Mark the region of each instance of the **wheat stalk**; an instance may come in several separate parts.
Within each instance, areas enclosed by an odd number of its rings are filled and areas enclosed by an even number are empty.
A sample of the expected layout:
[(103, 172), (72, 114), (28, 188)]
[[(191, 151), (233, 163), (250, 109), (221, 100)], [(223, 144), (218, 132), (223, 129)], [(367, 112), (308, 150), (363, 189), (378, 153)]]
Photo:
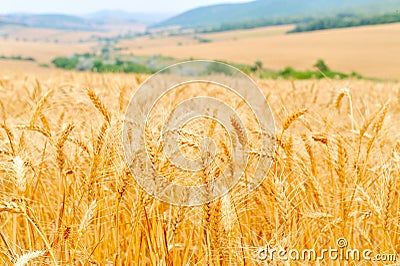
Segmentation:
[(347, 96), (347, 98), (350, 94), (350, 90), (347, 88), (343, 88), (339, 90), (336, 97), (334, 102), (335, 108), (339, 111), (340, 111), (341, 103), (344, 97)]
[(22, 266), (26, 265), (31, 261), (40, 257), (44, 255), (44, 252), (42, 251), (35, 251), (23, 255), (17, 258), (16, 262), (15, 262), (14, 266)]
[(22, 201), (15, 200), (11, 200), (13, 201), (0, 201), (0, 212), (7, 212), (17, 214), (22, 214), (26, 213), (26, 208), (25, 203), (24, 205)]
[(11, 149), (13, 155), (15, 156), (16, 150), (15, 151), (14, 138), (14, 134), (12, 132), (5, 123), (4, 121), (4, 123), (0, 125), (5, 131), (7, 135), (8, 139)]
[(391, 176), (391, 172), (387, 173), (387, 182), (385, 182), (386, 188), (386, 194), (384, 203), (383, 216), (383, 222), (384, 220), (383, 227), (384, 231), (387, 232), (389, 228), (390, 208), (392, 204), (393, 199), (392, 194), (393, 196), (394, 182), (395, 184), (394, 180), (395, 178)]
[(231, 116), (230, 120), (233, 127), (238, 137), (239, 144), (240, 143), (242, 146), (246, 145), (246, 134), (245, 130), (241, 124), (237, 119), (235, 116)]
[(89, 89), (88, 88), (87, 93), (90, 99), (96, 108), (103, 116), (106, 121), (110, 124), (111, 122), (111, 114), (100, 99), (95, 93), (93, 90)]
[(47, 103), (48, 99), (52, 93), (53, 91), (54, 90), (49, 90), (40, 100), (36, 106), (32, 116), (29, 123), (30, 127), (32, 127), (36, 124), (35, 123), (42, 114), (42, 110), (44, 106)]
[(19, 192), (24, 193), (26, 189), (26, 175), (27, 169), (25, 165), (25, 163), (20, 156), (16, 156), (13, 160), (13, 168), (15, 172), (16, 178), (15, 177), (17, 187), (19, 191)]
[(74, 126), (72, 124), (68, 124), (62, 132), (57, 141), (56, 148), (57, 146), (57, 163), (59, 167), (60, 170), (62, 170), (64, 166), (65, 160), (65, 158), (63, 150), (64, 145), (73, 129), (74, 129)]
[(304, 108), (296, 112), (291, 114), (291, 115), (287, 117), (283, 124), (282, 135), (283, 133), (283, 132), (287, 130), (293, 123), (295, 121), (306, 113), (309, 110), (306, 108)]
[(313, 136), (312, 134), (312, 139), (317, 142), (319, 142), (325, 145), (328, 145), (328, 138), (326, 134), (314, 134)]
[(97, 202), (95, 199), (89, 206), (86, 211), (81, 221), (78, 232), (81, 233), (83, 233), (88, 228), (94, 217), (96, 210), (97, 206)]

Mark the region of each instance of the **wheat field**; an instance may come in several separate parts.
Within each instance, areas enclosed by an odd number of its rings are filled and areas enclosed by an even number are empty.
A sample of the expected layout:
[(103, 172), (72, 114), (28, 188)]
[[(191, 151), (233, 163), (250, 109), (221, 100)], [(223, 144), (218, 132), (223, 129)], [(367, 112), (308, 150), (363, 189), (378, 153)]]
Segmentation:
[[(150, 56), (156, 54), (171, 56), (185, 60), (192, 58), (215, 60), (224, 60), (230, 62), (254, 64), (258, 59), (271, 69), (283, 69), (289, 65), (297, 69), (311, 69), (313, 64), (320, 58), (324, 59), (331, 68), (338, 71), (349, 73), (355, 71), (367, 77), (387, 79), (399, 79), (399, 63), (400, 23), (391, 24), (356, 27), (290, 34), (284, 34), (285, 31), (290, 30), (290, 26), (267, 27), (249, 31), (233, 31), (199, 35), (201, 37), (212, 41), (208, 43), (199, 43), (187, 37), (162, 37), (158, 38), (140, 37), (139, 39), (122, 41), (117, 45), (122, 48), (129, 48), (124, 52)], [(183, 45), (178, 45), (179, 41)]]
[[(148, 77), (143, 75), (99, 74), (67, 72), (53, 72), (39, 77), (32, 74), (10, 74), (0, 80), (0, 265), (340, 265), (338, 261), (319, 261), (287, 262), (260, 260), (258, 250), (263, 247), (279, 249), (314, 249), (318, 251), (331, 247), (336, 248), (338, 239), (345, 238), (350, 248), (369, 249), (375, 254), (395, 254), (400, 252), (400, 202), (398, 177), (400, 172), (400, 84), (392, 82), (375, 82), (363, 80), (314, 80), (304, 81), (256, 80), (272, 109), (276, 126), (276, 149), (271, 167), (263, 183), (252, 194), (243, 193), (241, 182), (228, 195), (199, 207), (180, 207), (161, 202), (146, 194), (136, 183), (124, 159), (122, 143), (122, 129), (126, 108), (136, 89)], [(203, 126), (188, 126), (180, 144), (183, 150), (197, 149), (200, 137), (213, 133), (206, 129), (215, 128), (215, 132), (221, 132), (217, 125), (204, 126), (208, 121), (203, 121)], [(156, 134), (149, 142), (147, 147), (157, 168), (170, 179), (178, 178), (179, 174), (160, 157)], [(219, 176), (219, 169), (212, 169), (199, 178), (202, 183)], [(194, 89), (181, 92), (186, 98), (199, 92)], [(363, 262), (375, 265), (394, 264), (395, 262)], [(228, 151), (220, 155), (221, 163), (230, 155)], [(229, 95), (219, 94), (221, 98), (229, 102)], [(350, 261), (348, 265), (360, 265), (361, 261)], [(258, 155), (256, 148), (251, 155), (255, 161)], [(162, 115), (162, 107), (155, 116)], [(225, 141), (221, 133), (218, 141)], [(252, 171), (251, 164), (245, 174)]]

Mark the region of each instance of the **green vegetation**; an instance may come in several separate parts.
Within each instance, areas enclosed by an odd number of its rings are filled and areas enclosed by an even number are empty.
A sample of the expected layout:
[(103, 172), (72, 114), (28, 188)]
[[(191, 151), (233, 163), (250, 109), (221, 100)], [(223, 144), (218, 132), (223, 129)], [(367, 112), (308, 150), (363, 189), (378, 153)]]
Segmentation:
[(334, 17), (327, 18), (323, 19), (314, 20), (304, 23), (297, 25), (297, 27), (289, 32), (290, 33), (303, 32), (319, 30), (350, 27), (368, 25), (384, 24), (391, 23), (400, 22), (400, 12), (390, 13), (382, 15), (371, 16), (348, 14), (340, 14)]
[(197, 39), (199, 43), (211, 43), (212, 41), (213, 40), (209, 39), (197, 37), (196, 39)]
[(299, 71), (291, 67), (286, 67), (283, 71), (274, 72), (264, 71), (260, 73), (260, 78), (271, 78), (275, 79), (279, 78), (288, 79), (320, 79), (324, 78), (339, 79), (343, 79), (351, 77), (361, 79), (362, 76), (354, 72), (350, 74), (343, 73), (329, 70), (325, 72), (319, 71), (320, 70), (314, 71), (311, 70)]
[(55, 67), (63, 69), (70, 70), (75, 69), (79, 60), (79, 57), (75, 56), (71, 57), (73, 58), (59, 57), (55, 58), (52, 62), (55, 66)]
[(254, 65), (236, 64), (231, 64), (247, 74), (252, 74), (257, 76), (262, 79), (277, 79), (281, 78), (286, 79), (317, 79), (328, 78), (335, 79), (356, 78), (360, 79), (363, 78), (361, 75), (355, 72), (348, 74), (336, 71), (332, 71), (326, 64), (323, 60), (319, 59), (314, 65), (315, 70), (307, 70), (301, 71), (297, 70), (292, 67), (287, 67), (284, 69), (279, 71), (267, 69), (262, 67), (262, 62), (256, 61)]
[(26, 61), (30, 61), (35, 62), (36, 60), (35, 58), (31, 57), (24, 57), (19, 55), (17, 56), (8, 56), (0, 55), (0, 60), (9, 60)]
[(223, 23), (217, 26), (206, 27), (197, 29), (197, 32), (202, 33), (207, 33), (220, 32), (234, 30), (251, 29), (260, 27), (273, 26), (289, 24), (295, 24), (308, 22), (314, 20), (309, 17), (304, 17), (302, 18), (277, 18), (273, 19), (267, 18), (252, 20), (237, 21), (228, 23)]
[(50, 65), (46, 63), (42, 63), (38, 65), (41, 67), (46, 68), (50, 68)]
[(219, 63), (214, 62), (209, 65), (208, 66), (204, 74), (210, 75), (213, 74), (217, 74), (219, 73), (224, 74), (228, 76), (232, 76), (234, 73), (234, 69), (232, 68), (228, 68), (224, 65)]
[(274, 19), (268, 18), (244, 21), (237, 21), (229, 23), (223, 23), (217, 26), (206, 27), (197, 29), (197, 33), (206, 33), (219, 32), (244, 29), (251, 29), (260, 27), (281, 25), (290, 24), (295, 24), (297, 25), (295, 29), (289, 31), (288, 33), (304, 32), (336, 28), (342, 28), (367, 25), (372, 25), (393, 23), (400, 22), (400, 15), (399, 11), (394, 13), (388, 13), (381, 15), (358, 15), (351, 13), (341, 13), (335, 16), (326, 18), (304, 17), (276, 18)]
[(319, 59), (313, 66), (321, 72), (329, 72), (330, 70), (328, 66), (326, 64), (322, 59)]
[[(68, 70), (87, 71), (102, 73), (109, 72), (116, 73), (144, 73), (149, 74), (154, 73), (172, 64), (183, 61), (174, 58), (157, 55), (149, 57), (129, 55), (112, 55), (112, 49), (104, 47), (99, 55), (87, 53), (85, 54), (77, 54), (69, 58), (63, 57), (55, 58), (52, 62), (55, 67)], [(280, 78), (287, 79), (319, 79), (323, 78), (342, 79), (351, 77), (356, 78), (364, 78), (356, 73), (347, 74), (331, 70), (324, 61), (320, 59), (313, 66), (314, 70), (299, 71), (291, 67), (287, 67), (279, 71), (265, 68), (262, 61), (258, 60), (252, 65), (244, 64), (240, 64), (229, 62), (222, 62), (237, 68), (246, 74), (253, 75), (263, 79), (276, 79)], [(234, 75), (232, 69), (226, 68), (219, 64), (215, 63), (209, 65), (204, 74), (208, 75), (214, 73), (221, 73), (227, 75)]]
[(164, 57), (159, 55), (149, 56), (136, 56), (132, 54), (124, 54), (120, 53), (121, 49), (110, 44), (108, 44), (99, 49), (97, 53), (76, 54), (70, 57), (58, 57), (52, 60), (52, 63), (55, 67), (68, 70), (87, 71), (97, 72), (101, 73), (108, 72), (131, 73), (152, 73), (178, 61), (176, 59), (169, 57)]
[(84, 55), (77, 54), (69, 58), (64, 57), (60, 57), (56, 58), (52, 61), (55, 67), (68, 70), (73, 70), (86, 71), (88, 70), (101, 73), (108, 72), (133, 73), (154, 73), (154, 70), (150, 69), (145, 66), (135, 62), (125, 61), (120, 59), (110, 60), (104, 60), (100, 58), (89, 58)]
[(106, 72), (113, 72), (134, 73), (154, 73), (154, 71), (150, 69), (143, 65), (133, 62), (128, 62), (117, 59), (115, 62), (111, 63), (107, 63), (100, 60), (95, 60), (91, 69), (93, 71), (101, 73)]

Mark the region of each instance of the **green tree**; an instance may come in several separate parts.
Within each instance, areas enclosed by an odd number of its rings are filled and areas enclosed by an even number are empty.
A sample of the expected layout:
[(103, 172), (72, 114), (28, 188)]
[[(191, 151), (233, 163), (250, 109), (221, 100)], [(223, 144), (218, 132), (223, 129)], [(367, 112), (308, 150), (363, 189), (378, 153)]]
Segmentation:
[(326, 72), (330, 71), (329, 67), (326, 64), (322, 59), (319, 59), (313, 66), (318, 69), (318, 70), (322, 72)]
[(71, 58), (61, 57), (57, 57), (59, 58), (55, 58), (52, 62), (57, 68), (68, 69), (68, 70), (75, 69), (76, 66), (78, 62), (78, 58), (76, 57)]
[(263, 64), (261, 60), (257, 60), (255, 63), (255, 68), (258, 72), (259, 71), (263, 69)]

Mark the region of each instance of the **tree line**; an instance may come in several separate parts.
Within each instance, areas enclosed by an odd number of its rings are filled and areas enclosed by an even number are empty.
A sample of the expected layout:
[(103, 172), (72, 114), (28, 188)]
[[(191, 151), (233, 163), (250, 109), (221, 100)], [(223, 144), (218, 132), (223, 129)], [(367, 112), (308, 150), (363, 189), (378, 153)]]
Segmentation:
[(400, 22), (400, 13), (398, 12), (380, 15), (372, 16), (361, 15), (347, 14), (340, 14), (336, 16), (328, 18), (320, 19), (298, 24), (295, 28), (287, 33), (292, 33), (312, 31), (329, 29), (338, 28), (344, 28), (349, 27), (369, 25), (386, 24), (391, 23)]

